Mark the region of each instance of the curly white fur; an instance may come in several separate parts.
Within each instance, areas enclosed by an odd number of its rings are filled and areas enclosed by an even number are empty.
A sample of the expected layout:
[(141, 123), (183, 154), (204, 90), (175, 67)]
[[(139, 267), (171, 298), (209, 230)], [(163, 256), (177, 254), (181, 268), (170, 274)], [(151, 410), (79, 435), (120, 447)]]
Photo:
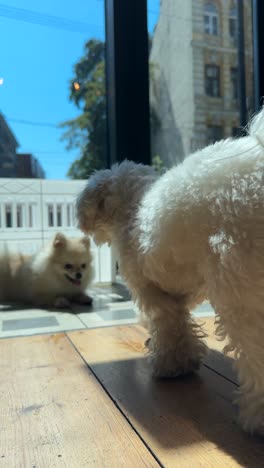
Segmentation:
[(85, 232), (94, 235), (97, 242), (109, 242), (114, 244), (120, 254), (120, 268), (131, 290), (135, 300), (148, 319), (151, 338), (149, 345), (154, 357), (154, 371), (156, 375), (171, 376), (191, 371), (197, 367), (206, 350), (201, 335), (191, 320), (190, 311), (194, 306), (206, 298), (210, 300), (220, 318), (219, 329), (222, 335), (228, 335), (231, 347), (236, 351), (236, 365), (240, 382), (239, 398), (241, 423), (246, 430), (264, 432), (264, 201), (264, 110), (253, 119), (246, 137), (218, 142), (186, 158), (183, 163), (158, 178), (151, 168), (126, 161), (110, 170), (100, 171), (91, 177), (77, 204), (80, 226)]

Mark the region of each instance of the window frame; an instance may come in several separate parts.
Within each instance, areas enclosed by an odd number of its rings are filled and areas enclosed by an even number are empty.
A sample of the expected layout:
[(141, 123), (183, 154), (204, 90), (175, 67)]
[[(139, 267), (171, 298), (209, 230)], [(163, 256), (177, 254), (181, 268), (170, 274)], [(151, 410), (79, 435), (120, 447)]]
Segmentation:
[[(236, 6), (234, 5), (229, 11), (229, 34), (231, 38), (235, 41), (238, 39), (238, 10)], [(234, 34), (231, 34), (231, 29), (235, 30), (234, 31)], [(231, 24), (235, 25), (233, 26), (235, 27), (231, 28)]]
[[(221, 73), (220, 66), (219, 66), (215, 64), (205, 64), (204, 68), (205, 86), (205, 96), (213, 98), (217, 98), (221, 97), (221, 92), (220, 88), (221, 84)], [(208, 76), (208, 73), (209, 69), (214, 70), (218, 73), (216, 73), (217, 77), (212, 77)], [(214, 84), (217, 83), (217, 91), (215, 94), (214, 89)], [(210, 93), (207, 91), (211, 89)]]
[(149, 67), (148, 63), (149, 49), (149, 41), (147, 19), (147, 0), (105, 0), (106, 49), (106, 84), (107, 106), (108, 148), (108, 165), (126, 159), (151, 165), (150, 134), (149, 82)]
[[(214, 3), (210, 2), (209, 2), (204, 5), (204, 33), (213, 36), (218, 36), (219, 34), (219, 17), (218, 10)], [(213, 10), (206, 10), (206, 6), (207, 8), (208, 6), (213, 7)], [(206, 23), (206, 19), (208, 19), (207, 25)]]

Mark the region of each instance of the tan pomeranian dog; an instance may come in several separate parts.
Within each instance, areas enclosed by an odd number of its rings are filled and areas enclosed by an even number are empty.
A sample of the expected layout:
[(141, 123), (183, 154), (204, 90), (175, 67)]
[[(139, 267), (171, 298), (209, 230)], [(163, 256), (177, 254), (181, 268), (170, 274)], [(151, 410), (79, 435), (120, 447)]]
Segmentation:
[(40, 306), (69, 307), (72, 302), (90, 305), (92, 304), (92, 298), (85, 293), (88, 286), (91, 282), (93, 277), (92, 257), (89, 238), (85, 237), (76, 239), (68, 238), (61, 233), (57, 233), (51, 242), (50, 242), (39, 252), (33, 255), (12, 254), (7, 251), (0, 253), (0, 303), (22, 303), (30, 305)]

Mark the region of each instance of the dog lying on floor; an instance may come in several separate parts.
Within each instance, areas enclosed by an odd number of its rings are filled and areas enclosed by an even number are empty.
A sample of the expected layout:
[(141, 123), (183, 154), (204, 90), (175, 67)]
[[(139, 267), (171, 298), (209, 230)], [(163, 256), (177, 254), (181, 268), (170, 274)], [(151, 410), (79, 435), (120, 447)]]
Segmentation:
[(196, 370), (206, 351), (201, 331), (190, 318), (190, 311), (207, 297), (219, 316), (218, 335), (229, 338), (229, 349), (235, 350), (237, 368), (240, 385), (238, 400), (240, 407), (240, 419), (243, 429), (264, 434), (264, 111), (262, 110), (249, 125), (248, 136), (219, 142), (193, 154), (158, 178), (152, 168), (126, 161), (108, 170), (99, 171), (92, 176), (77, 202), (79, 225), (83, 231), (92, 235), (98, 244), (107, 242), (115, 245), (120, 257), (120, 269), (133, 295), (135, 301), (147, 317), (150, 334), (149, 346), (153, 354), (155, 376), (175, 376)]
[(0, 253), (0, 302), (5, 303), (21, 303), (41, 306), (70, 307), (71, 302), (86, 304), (91, 305), (92, 299), (85, 292), (93, 277), (92, 257), (90, 249), (90, 242), (88, 238), (84, 237), (77, 239), (72, 239), (65, 236), (61, 233), (57, 233), (51, 241), (37, 253), (33, 255), (12, 254), (5, 250)]

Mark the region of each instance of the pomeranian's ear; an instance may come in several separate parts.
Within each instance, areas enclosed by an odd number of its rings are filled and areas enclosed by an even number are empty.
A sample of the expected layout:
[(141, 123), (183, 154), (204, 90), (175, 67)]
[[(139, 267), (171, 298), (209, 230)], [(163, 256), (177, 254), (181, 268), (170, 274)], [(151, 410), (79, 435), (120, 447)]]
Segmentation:
[(90, 240), (88, 236), (85, 236), (81, 238), (80, 241), (86, 248), (86, 249), (90, 248)]
[(64, 246), (66, 243), (66, 238), (63, 234), (59, 232), (60, 233), (56, 233), (56, 234), (53, 241), (53, 245), (56, 249), (57, 248)]

